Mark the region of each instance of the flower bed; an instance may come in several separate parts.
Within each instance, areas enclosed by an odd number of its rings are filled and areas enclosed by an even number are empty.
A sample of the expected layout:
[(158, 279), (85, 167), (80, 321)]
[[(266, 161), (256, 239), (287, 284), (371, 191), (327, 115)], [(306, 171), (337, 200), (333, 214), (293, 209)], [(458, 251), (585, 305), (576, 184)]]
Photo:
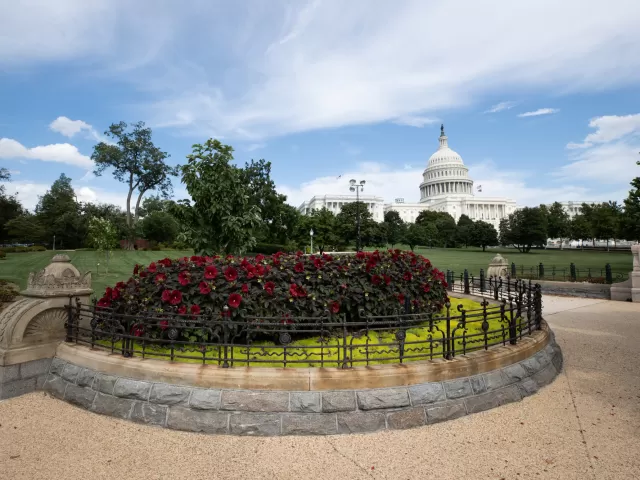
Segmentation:
[[(398, 310), (416, 313), (439, 311), (447, 300), (446, 285), (443, 273), (432, 266), (428, 259), (410, 252), (391, 250), (383, 252), (361, 252), (353, 256), (310, 255), (277, 253), (270, 256), (258, 255), (252, 258), (191, 256), (173, 260), (166, 258), (144, 267), (137, 264), (130, 279), (106, 290), (96, 306), (122, 314), (136, 314), (144, 312), (177, 313), (187, 317), (205, 315), (217, 317), (258, 316), (281, 317), (283, 323), (294, 323), (295, 317), (315, 317), (344, 314), (348, 319), (357, 320), (363, 310), (368, 315), (388, 315)], [(183, 335), (198, 338), (203, 332), (183, 330)], [(163, 325), (160, 325), (151, 336), (163, 337)]]

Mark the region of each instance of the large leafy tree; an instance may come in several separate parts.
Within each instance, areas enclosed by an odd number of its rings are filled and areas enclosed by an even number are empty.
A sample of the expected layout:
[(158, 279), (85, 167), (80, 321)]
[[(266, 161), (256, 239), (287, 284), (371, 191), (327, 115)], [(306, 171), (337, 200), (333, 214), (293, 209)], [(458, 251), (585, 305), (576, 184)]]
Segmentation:
[(626, 239), (640, 241), (640, 177), (636, 177), (631, 182), (632, 189), (629, 191), (629, 195), (624, 201), (624, 212), (621, 219), (621, 228), (622, 236)]
[(56, 239), (56, 245), (65, 248), (76, 248), (81, 246), (83, 241), (83, 235), (80, 212), (80, 205), (76, 200), (76, 196), (69, 177), (62, 173), (48, 191), (40, 198), (36, 208), (36, 214), (45, 231), (47, 241), (53, 241), (54, 234)]
[(300, 246), (309, 245), (311, 240), (310, 235), (312, 229), (314, 233), (313, 238), (314, 248), (320, 251), (321, 253), (331, 248), (337, 248), (341, 242), (340, 236), (336, 234), (336, 216), (329, 210), (325, 208), (313, 211), (310, 215), (301, 217), (297, 230), (297, 239)]
[(609, 250), (609, 239), (614, 238), (618, 230), (618, 226), (620, 214), (620, 209), (616, 202), (612, 202), (608, 203), (603, 203), (593, 206), (592, 213), (592, 230), (594, 238), (606, 240), (607, 250)]
[[(425, 224), (417, 223), (417, 222), (408, 225), (406, 232), (404, 241), (410, 247), (411, 251), (414, 251), (415, 247), (421, 245), (426, 245), (428, 241), (426, 229), (432, 227), (433, 227), (433, 223)], [(429, 224), (429, 227), (425, 226)]]
[(493, 224), (480, 220), (474, 223), (470, 228), (471, 229), (470, 236), (470, 244), (474, 246), (481, 247), (485, 251), (487, 246), (494, 246), (498, 244), (498, 234)]
[(570, 236), (570, 216), (559, 202), (554, 202), (549, 208), (546, 215), (547, 221), (547, 231), (549, 238), (560, 239), (560, 248), (563, 249), (564, 241), (566, 238)]
[(116, 247), (118, 238), (117, 229), (109, 219), (94, 217), (89, 220), (87, 240), (89, 245), (95, 248), (99, 256), (104, 255), (105, 259), (105, 265), (106, 273), (108, 274), (113, 249)]
[(243, 254), (257, 243), (253, 233), (260, 221), (260, 209), (250, 198), (250, 190), (245, 181), (245, 176), (238, 167), (231, 164), (233, 157), (233, 147), (223, 144), (218, 140), (209, 139), (204, 145), (198, 144), (194, 145), (192, 154), (187, 156), (188, 162), (181, 167), (182, 181), (193, 201), (182, 200), (172, 207), (170, 213), (174, 215), (184, 229), (183, 233), (184, 239), (197, 252), (203, 254)]
[(362, 242), (362, 246), (371, 245), (371, 240), (375, 237), (374, 232), (376, 225), (366, 204), (362, 202), (351, 202), (343, 205), (340, 212), (336, 217), (336, 230), (343, 243), (348, 244), (355, 244), (357, 239), (357, 223), (358, 211), (360, 218), (360, 234)]
[(500, 241), (507, 245), (513, 244), (521, 253), (528, 253), (533, 246), (541, 246), (546, 244), (547, 238), (545, 213), (538, 207), (525, 207), (509, 215), (507, 222), (501, 224)]
[[(112, 169), (114, 178), (128, 186), (126, 205), (127, 225), (133, 237), (133, 229), (140, 214), (139, 208), (143, 196), (150, 191), (157, 191), (164, 197), (168, 197), (172, 191), (171, 177), (177, 175), (177, 167), (169, 166), (166, 162), (169, 155), (155, 146), (152, 140), (152, 132), (150, 128), (146, 128), (144, 122), (138, 122), (132, 125), (132, 129), (128, 131), (128, 126), (125, 122), (113, 123), (104, 134), (115, 141), (112, 143), (101, 142), (94, 146), (94, 150), (91, 158), (96, 163), (95, 175), (100, 176), (106, 169)], [(135, 207), (132, 214), (132, 200), (135, 194)]]
[(39, 219), (34, 215), (25, 211), (20, 215), (8, 221), (5, 225), (5, 229), (9, 238), (22, 242), (40, 242), (45, 240), (46, 231)]
[(581, 244), (581, 250), (584, 246), (583, 243), (584, 239), (591, 237), (591, 226), (588, 221), (586, 217), (582, 214), (576, 214), (571, 220), (569, 224), (569, 237), (573, 240), (580, 240)]
[(417, 216), (415, 223), (419, 225), (425, 226), (432, 224), (437, 231), (436, 245), (446, 247), (455, 245), (457, 232), (457, 226), (455, 221), (449, 213), (425, 210)]
[(462, 214), (458, 220), (457, 224), (456, 235), (456, 242), (465, 246), (472, 245), (472, 237), (474, 229), (474, 222), (471, 218), (464, 214)]
[(385, 211), (383, 225), (385, 230), (386, 240), (391, 246), (391, 248), (402, 241), (405, 235), (407, 227), (397, 211), (393, 210)]
[(170, 243), (175, 240), (179, 232), (179, 226), (177, 221), (170, 213), (161, 211), (154, 211), (143, 218), (141, 222), (142, 226), (142, 232), (145, 238), (157, 243)]

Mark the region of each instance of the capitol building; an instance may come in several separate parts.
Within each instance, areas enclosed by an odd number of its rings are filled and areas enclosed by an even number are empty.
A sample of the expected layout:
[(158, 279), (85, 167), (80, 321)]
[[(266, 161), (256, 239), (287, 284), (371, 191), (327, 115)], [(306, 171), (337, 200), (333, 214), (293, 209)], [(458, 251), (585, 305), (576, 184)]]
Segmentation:
[[(403, 199), (397, 199), (392, 203), (385, 204), (381, 197), (361, 195), (359, 200), (365, 203), (376, 221), (383, 221), (385, 212), (395, 210), (405, 222), (413, 223), (421, 211), (428, 210), (449, 213), (457, 223), (461, 215), (466, 215), (475, 221), (480, 220), (492, 224), (498, 231), (500, 220), (507, 217), (517, 209), (515, 200), (498, 197), (475, 197), (474, 181), (468, 176), (468, 168), (464, 164), (460, 155), (450, 148), (442, 125), (438, 149), (430, 158), (422, 176), (422, 181), (419, 186), (420, 198), (419, 203), (405, 203)], [(324, 195), (314, 197), (300, 206), (299, 211), (303, 214), (308, 214), (315, 209), (327, 208), (337, 214), (343, 204), (356, 201), (356, 195)]]

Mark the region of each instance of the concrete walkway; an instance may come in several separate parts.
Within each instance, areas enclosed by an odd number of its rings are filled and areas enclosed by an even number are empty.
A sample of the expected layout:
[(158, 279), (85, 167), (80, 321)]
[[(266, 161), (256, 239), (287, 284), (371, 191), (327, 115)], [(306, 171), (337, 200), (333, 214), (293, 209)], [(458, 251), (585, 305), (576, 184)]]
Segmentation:
[(565, 370), (551, 385), (519, 403), (420, 429), (351, 436), (255, 438), (190, 434), (139, 425), (93, 414), (39, 393), (0, 402), (0, 479), (78, 479), (95, 478), (160, 479), (305, 479), (309, 478), (346, 479), (384, 478), (389, 479), (640, 479), (640, 304), (544, 296), (545, 317), (555, 331), (565, 357)]

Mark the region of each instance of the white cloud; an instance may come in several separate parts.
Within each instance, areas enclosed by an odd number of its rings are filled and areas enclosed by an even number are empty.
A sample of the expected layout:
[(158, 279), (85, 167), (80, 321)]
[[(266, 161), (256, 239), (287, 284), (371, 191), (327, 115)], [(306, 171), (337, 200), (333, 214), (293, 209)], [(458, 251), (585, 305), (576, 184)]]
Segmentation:
[(27, 148), (15, 140), (7, 138), (0, 138), (0, 158), (15, 159), (40, 160), (40, 161), (62, 163), (67, 164), (87, 169), (91, 169), (95, 166), (89, 157), (80, 153), (76, 147), (68, 143), (60, 144), (54, 144), (43, 146), (38, 146), (31, 148)]
[(429, 125), (440, 121), (436, 118), (421, 116), (406, 115), (397, 118), (392, 121), (398, 125), (408, 126), (420, 128), (424, 127), (425, 125)]
[(522, 118), (527, 117), (531, 117), (545, 115), (553, 114), (559, 112), (559, 109), (551, 108), (542, 108), (537, 110), (523, 113), (517, 115), (517, 116)]
[(251, 152), (256, 150), (263, 149), (266, 145), (266, 143), (255, 143), (248, 145), (246, 148), (246, 150)]
[(12, 175), (20, 175), (21, 173), (21, 171), (17, 170), (9, 170), (9, 174)]
[(508, 110), (516, 106), (517, 104), (516, 102), (512, 101), (504, 101), (492, 106), (492, 107), (484, 112), (485, 113), (497, 113), (503, 111)]
[(81, 120), (72, 120), (64, 116), (60, 116), (53, 121), (49, 126), (50, 129), (63, 135), (70, 138), (79, 133), (85, 131), (89, 137), (99, 141), (103, 139), (91, 125)]

